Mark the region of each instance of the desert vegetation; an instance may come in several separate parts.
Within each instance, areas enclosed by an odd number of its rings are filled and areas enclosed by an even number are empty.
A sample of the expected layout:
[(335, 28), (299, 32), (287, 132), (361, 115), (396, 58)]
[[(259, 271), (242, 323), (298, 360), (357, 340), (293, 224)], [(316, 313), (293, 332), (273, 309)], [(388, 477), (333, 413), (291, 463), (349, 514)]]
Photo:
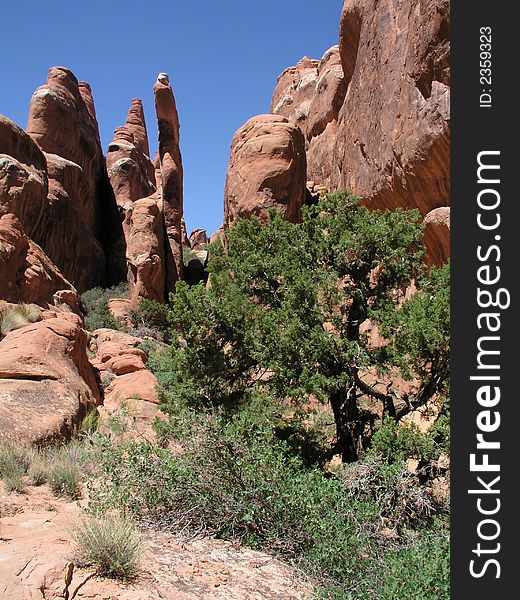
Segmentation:
[[(422, 259), (422, 231), (416, 211), (368, 212), (347, 192), (325, 198), (316, 206), (305, 209), (301, 224), (287, 223), (274, 211), (267, 224), (241, 219), (228, 233), (226, 244), (211, 247), (211, 286), (179, 284), (167, 307), (146, 300), (133, 318), (142, 325), (153, 326), (170, 344), (150, 346), (149, 366), (159, 378), (164, 418), (156, 422), (157, 441), (153, 443), (97, 434), (89, 439), (97, 460), (86, 476), (90, 513), (96, 518), (119, 510), (126, 519), (183, 536), (212, 535), (268, 551), (295, 565), (316, 584), (316, 598), (449, 598), (449, 471), (446, 463), (449, 446), (449, 267), (425, 269)], [(429, 413), (432, 426), (425, 432), (406, 417), (421, 408)], [(368, 320), (379, 328), (379, 343), (374, 343), (362, 325)], [(407, 383), (406, 392), (399, 391), (397, 380)], [(417, 287), (413, 295), (404, 292), (412, 283)]]
[[(211, 246), (211, 286), (179, 283), (167, 306), (147, 299), (130, 315), (134, 330), (152, 331), (147, 340), (148, 365), (160, 382), (159, 394), (164, 417), (155, 421), (155, 441), (129, 437), (124, 405), (101, 424), (95, 410), (84, 419), (78, 439), (68, 444), (37, 450), (6, 445), (0, 447), (0, 473), (7, 490), (22, 492), (27, 485), (47, 485), (55, 496), (69, 499), (88, 498), (87, 510), (74, 532), (78, 565), (93, 565), (99, 574), (126, 580), (139, 574), (142, 543), (136, 528), (169, 531), (182, 539), (207, 534), (266, 551), (294, 565), (313, 585), (316, 599), (449, 599), (449, 266), (427, 269), (423, 262), (422, 231), (417, 211), (368, 211), (345, 191), (322, 199), (317, 205), (304, 209), (301, 223), (288, 223), (275, 211), (263, 225), (256, 219), (240, 220), (227, 232), (226, 244)], [(121, 294), (121, 289), (93, 290), (82, 295), (90, 327), (110, 326), (107, 299)], [(424, 410), (431, 426), (422, 430), (409, 416)], [(375, 339), (366, 324), (378, 328)]]
[(31, 304), (11, 304), (0, 301), (0, 339), (10, 331), (17, 329), (26, 325), (37, 321), (41, 319), (41, 310), (37, 305)]

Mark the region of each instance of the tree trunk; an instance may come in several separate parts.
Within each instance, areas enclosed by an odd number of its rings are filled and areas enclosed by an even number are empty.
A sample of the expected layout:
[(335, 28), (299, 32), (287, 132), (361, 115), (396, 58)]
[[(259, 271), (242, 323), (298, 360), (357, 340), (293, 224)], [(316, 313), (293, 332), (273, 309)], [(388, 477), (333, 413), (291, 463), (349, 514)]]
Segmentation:
[(361, 448), (362, 429), (360, 421), (356, 395), (354, 386), (348, 390), (339, 390), (331, 395), (330, 400), (335, 420), (337, 441), (336, 446), (342, 457), (342, 462), (353, 462), (358, 460)]

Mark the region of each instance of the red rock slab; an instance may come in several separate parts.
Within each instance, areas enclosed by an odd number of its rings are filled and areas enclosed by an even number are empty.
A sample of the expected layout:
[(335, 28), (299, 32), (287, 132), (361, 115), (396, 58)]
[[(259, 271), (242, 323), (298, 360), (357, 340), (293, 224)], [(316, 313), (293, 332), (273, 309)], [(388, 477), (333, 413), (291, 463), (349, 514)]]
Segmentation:
[(86, 355), (87, 336), (86, 331), (71, 321), (56, 318), (41, 321), (11, 332), (0, 342), (0, 440), (36, 444), (70, 438), (89, 409), (99, 403), (100, 398), (94, 373)]
[(107, 369), (113, 372), (116, 376), (131, 373), (142, 370), (146, 368), (145, 363), (142, 357), (135, 354), (127, 353), (110, 359), (104, 363)]
[(101, 362), (105, 363), (114, 358), (126, 355), (132, 355), (138, 357), (144, 361), (147, 359), (146, 353), (142, 350), (138, 348), (110, 341), (98, 343), (97, 353), (97, 357)]

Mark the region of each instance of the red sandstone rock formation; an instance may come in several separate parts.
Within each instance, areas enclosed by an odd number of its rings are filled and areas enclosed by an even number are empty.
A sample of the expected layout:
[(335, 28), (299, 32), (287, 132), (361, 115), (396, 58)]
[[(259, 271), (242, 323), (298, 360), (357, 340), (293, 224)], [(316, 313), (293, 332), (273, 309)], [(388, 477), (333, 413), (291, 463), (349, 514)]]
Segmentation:
[(141, 297), (164, 302), (166, 290), (166, 270), (165, 257), (167, 256), (164, 232), (164, 218), (156, 198), (151, 197), (137, 200), (128, 211), (125, 219), (124, 228), (127, 238), (127, 245), (126, 254), (128, 271), (127, 278), (130, 285), (130, 306), (135, 309)]
[(209, 244), (209, 238), (207, 234), (207, 230), (199, 228), (198, 229), (194, 229), (191, 233), (189, 237), (189, 247), (193, 250), (197, 249), (198, 247), (202, 247)]
[(440, 207), (429, 212), (424, 219), (425, 228), (425, 232), (424, 236), (426, 248), (426, 254), (425, 258), (428, 265), (441, 265), (447, 262), (450, 255), (450, 207)]
[(64, 67), (52, 67), (49, 71), (46, 84), (36, 90), (31, 100), (27, 131), (45, 153), (49, 178), (49, 199), (42, 224), (32, 237), (80, 291), (106, 283), (106, 252), (111, 258), (112, 252), (110, 246), (120, 225), (112, 194), (108, 182), (90, 86), (84, 82), (78, 82), (73, 73)]
[(0, 299), (18, 303), (22, 302), (35, 303), (40, 305), (60, 303), (60, 290), (64, 295), (68, 289), (70, 296), (65, 299), (74, 306), (79, 300), (76, 290), (48, 257), (41, 248), (26, 235), (19, 220), (11, 213), (0, 217)]
[(160, 194), (156, 192), (156, 170), (149, 157), (149, 149), (143, 107), (140, 99), (132, 99), (125, 125), (116, 129), (113, 140), (109, 146), (106, 160), (109, 177), (123, 222), (123, 235), (118, 245), (119, 251), (126, 259), (126, 277), (130, 286), (130, 306), (135, 309), (141, 297), (164, 301), (165, 295), (165, 261), (166, 253), (164, 237), (164, 219)]
[(124, 207), (137, 200), (152, 195), (156, 190), (154, 168), (149, 156), (149, 152), (146, 125), (141, 100), (137, 98), (132, 100), (125, 125), (117, 128), (114, 133), (114, 137), (108, 148), (106, 160), (109, 179), (115, 195), (116, 201), (119, 207)]
[(336, 139), (338, 115), (345, 97), (345, 88), (339, 46), (333, 46), (324, 55), (320, 61), (305, 57), (294, 66), (287, 69), (278, 78), (271, 105), (271, 113), (285, 116), (299, 125), (306, 138), (307, 160), (307, 179), (315, 184), (330, 188), (330, 182), (333, 152)]
[[(396, 3), (388, 0), (345, 0), (341, 18), (340, 45), (329, 49), (319, 63), (306, 57), (279, 77), (270, 109), (273, 113), (284, 115), (300, 124), (306, 136), (308, 181), (331, 190), (349, 188), (373, 208), (417, 207), (424, 216), (434, 209), (449, 205), (449, 91), (450, 80), (449, 57), (449, 2), (445, 0), (428, 0), (418, 3), (411, 0), (400, 0)], [(448, 251), (445, 233), (442, 241), (430, 226), (426, 238), (429, 259), (437, 263)]]
[(183, 271), (182, 240), (183, 194), (183, 173), (182, 162), (179, 144), (179, 120), (175, 100), (167, 73), (160, 73), (154, 86), (154, 94), (159, 133), (159, 145), (158, 154), (161, 180), (160, 193), (162, 200), (162, 208), (169, 251), (166, 262), (166, 286), (168, 291), (172, 291), (177, 280), (182, 277)]
[(50, 154), (54, 154), (77, 164), (84, 173), (89, 193), (85, 203), (81, 207), (81, 213), (91, 231), (95, 229), (98, 209), (96, 198), (96, 188), (104, 173), (104, 162), (90, 89), (87, 83), (82, 82), (81, 86), (72, 72), (64, 67), (52, 67), (49, 71), (46, 84), (42, 85), (35, 91), (31, 100), (27, 131), (38, 144), (42, 150)]
[(285, 117), (274, 115), (260, 115), (249, 120), (236, 132), (232, 142), (230, 162), (226, 180), (224, 206), (225, 226), (230, 225), (240, 217), (248, 217), (255, 215), (265, 220), (269, 208), (276, 208), (282, 212), (287, 220), (298, 221), (305, 196), (306, 168), (305, 145), (304, 136), (299, 128)]
[(81, 325), (81, 318), (69, 313), (66, 318), (50, 318), (11, 332), (0, 342), (0, 441), (7, 442), (39, 444), (69, 438), (78, 426), (89, 408), (97, 405), (100, 399), (94, 374), (86, 355), (87, 334)]
[(27, 234), (31, 235), (40, 228), (46, 206), (48, 185), (47, 178), (45, 157), (31, 137), (12, 121), (0, 114), (0, 217), (6, 214), (13, 214), (20, 220)]
[(118, 414), (124, 402), (127, 416), (132, 423), (131, 435), (146, 436), (149, 440), (156, 436), (151, 426), (155, 418), (163, 415), (159, 409), (159, 401), (157, 390), (159, 383), (155, 376), (145, 366), (148, 356), (138, 346), (142, 339), (118, 331), (107, 329), (100, 329), (93, 332), (91, 342), (91, 350), (97, 354), (91, 361), (94, 367), (101, 373), (101, 377), (112, 377), (110, 383), (105, 391), (103, 407), (99, 408), (102, 417), (108, 417), (113, 414)]
[(424, 215), (435, 208), (449, 204), (449, 88), (450, 80), (449, 57), (449, 2), (445, 0), (428, 0), (418, 3), (411, 0), (401, 0), (396, 4), (387, 0), (348, 0), (344, 4), (341, 20), (340, 48), (347, 93), (340, 113), (332, 182), (335, 188), (348, 187), (373, 207), (418, 207)]

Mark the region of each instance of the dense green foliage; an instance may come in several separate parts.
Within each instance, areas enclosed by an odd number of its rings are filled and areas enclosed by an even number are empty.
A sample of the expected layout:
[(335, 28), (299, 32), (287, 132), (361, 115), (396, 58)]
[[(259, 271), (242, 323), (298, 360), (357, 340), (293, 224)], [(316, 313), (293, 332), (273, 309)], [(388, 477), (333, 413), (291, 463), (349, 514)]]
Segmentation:
[[(228, 231), (226, 247), (214, 246), (209, 267), (212, 285), (190, 287), (181, 282), (172, 298), (170, 318), (174, 330), (171, 351), (163, 360), (162, 381), (170, 399), (199, 407), (224, 406), (232, 409), (241, 403), (252, 386), (301, 405), (312, 395), (331, 406), (336, 424), (337, 449), (346, 460), (357, 460), (365, 444), (364, 415), (359, 403), (365, 396), (381, 402), (386, 413), (397, 420), (445, 390), (448, 373), (449, 310), (448, 268), (425, 272), (419, 282), (419, 291), (406, 302), (399, 290), (410, 284), (422, 271), (422, 232), (417, 211), (369, 211), (347, 192), (332, 195), (304, 211), (302, 224), (287, 223), (275, 210), (264, 227), (257, 219), (241, 220)], [(365, 376), (370, 368), (384, 374), (399, 369), (408, 380), (415, 376), (420, 384), (407, 396), (407, 403), (396, 407), (392, 387), (382, 390), (369, 384)], [(368, 320), (381, 327), (390, 345), (373, 347), (361, 326)]]
[[(155, 323), (171, 344), (150, 354), (148, 365), (160, 379), (162, 406), (168, 417), (157, 422), (158, 444), (97, 435), (93, 439), (96, 460), (88, 484), (91, 511), (96, 514), (118, 510), (142, 523), (183, 534), (208, 533), (269, 551), (300, 567), (317, 585), (318, 597), (339, 599), (449, 599), (449, 537), (446, 499), (435, 491), (431, 479), (441, 471), (422, 467), (434, 464), (449, 448), (448, 356), (449, 346), (449, 268), (424, 268), (420, 216), (416, 211), (370, 212), (347, 193), (339, 193), (304, 209), (302, 223), (287, 223), (274, 210), (264, 226), (257, 219), (241, 220), (227, 232), (226, 243), (211, 247), (209, 286), (179, 283), (168, 307), (142, 303), (140, 323)], [(425, 405), (438, 420), (426, 434), (401, 420), (410, 412)], [(388, 343), (373, 344), (363, 327), (369, 319)], [(400, 375), (409, 381), (407, 394), (399, 393), (392, 383)], [(410, 472), (406, 466), (409, 458), (419, 461), (420, 472)], [(417, 291), (405, 300), (405, 288), (416, 282)], [(339, 452), (344, 463), (329, 460)], [(383, 386), (374, 382), (377, 376), (386, 382)]]
[(108, 301), (113, 298), (126, 298), (128, 294), (128, 285), (125, 283), (108, 288), (95, 287), (85, 292), (81, 295), (81, 300), (84, 310), (86, 328), (91, 331), (101, 328), (122, 329), (121, 323), (111, 314), (108, 305)]
[(148, 299), (141, 299), (136, 309), (130, 312), (130, 315), (133, 328), (131, 333), (139, 337), (144, 337), (156, 339), (163, 342), (169, 338), (170, 325), (168, 319), (168, 306), (157, 301)]
[[(96, 469), (89, 486), (90, 508), (94, 513), (125, 509), (127, 517), (136, 518), (142, 523), (185, 534), (204, 533), (238, 540), (249, 546), (270, 551), (296, 565), (327, 589), (330, 598), (416, 598), (413, 589), (424, 590), (424, 598), (448, 597), (449, 582), (445, 575), (448, 534), (441, 521), (434, 521), (446, 511), (401, 461), (391, 464), (371, 456), (340, 468), (334, 475), (317, 468), (306, 468), (286, 442), (280, 440), (271, 424), (279, 419), (282, 408), (257, 394), (231, 417), (216, 411), (205, 414), (179, 406), (170, 433), (184, 448), (180, 453), (146, 443), (118, 442), (102, 437), (96, 439)], [(424, 566), (424, 574), (414, 572), (415, 582), (404, 595), (392, 596), (394, 588), (406, 574), (406, 562)], [(427, 554), (431, 549), (430, 538), (439, 546), (435, 553)], [(430, 590), (442, 588), (444, 595), (433, 596)], [(387, 567), (393, 571), (389, 577), (384, 574)]]

